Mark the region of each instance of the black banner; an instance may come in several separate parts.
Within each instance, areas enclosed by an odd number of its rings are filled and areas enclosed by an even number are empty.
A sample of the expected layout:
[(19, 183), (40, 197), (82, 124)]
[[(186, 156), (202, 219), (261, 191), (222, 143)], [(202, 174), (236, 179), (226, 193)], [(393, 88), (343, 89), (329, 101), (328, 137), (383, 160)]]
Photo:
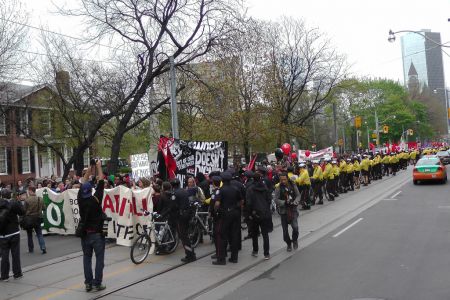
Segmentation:
[(194, 176), (198, 173), (208, 174), (213, 171), (223, 171), (227, 169), (228, 165), (228, 143), (223, 141), (215, 142), (187, 141), (181, 140), (174, 140), (169, 146), (170, 152), (176, 163), (176, 175), (183, 184), (185, 182), (186, 176)]

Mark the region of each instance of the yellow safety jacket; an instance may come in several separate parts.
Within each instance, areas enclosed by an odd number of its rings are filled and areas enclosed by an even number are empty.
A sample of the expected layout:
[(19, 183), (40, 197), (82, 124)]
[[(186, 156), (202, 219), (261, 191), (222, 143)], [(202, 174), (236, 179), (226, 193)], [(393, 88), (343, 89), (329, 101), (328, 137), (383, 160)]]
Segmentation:
[(313, 177), (311, 177), (315, 180), (322, 181), (323, 179), (323, 174), (322, 170), (320, 166), (318, 166), (314, 168)]
[(311, 183), (308, 171), (307, 169), (304, 169), (300, 171), (300, 175), (299, 176), (296, 180), (296, 184), (300, 186), (306, 185), (310, 186), (311, 184)]

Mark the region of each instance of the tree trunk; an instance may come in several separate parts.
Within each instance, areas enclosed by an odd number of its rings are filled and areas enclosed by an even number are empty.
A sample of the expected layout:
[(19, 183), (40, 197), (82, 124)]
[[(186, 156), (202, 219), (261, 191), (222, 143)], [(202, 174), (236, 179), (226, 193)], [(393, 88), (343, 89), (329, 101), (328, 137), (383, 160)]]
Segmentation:
[(79, 148), (75, 150), (73, 155), (74, 157), (74, 167), (77, 176), (82, 176), (83, 171), (84, 167), (84, 152), (86, 151)]
[(244, 154), (247, 164), (250, 162), (250, 146), (248, 140), (246, 140), (243, 142)]
[(67, 180), (68, 174), (69, 174), (74, 161), (73, 157), (72, 159), (71, 157), (68, 162), (63, 165), (63, 172), (62, 181), (65, 182), (66, 178)]
[(119, 127), (116, 132), (113, 138), (112, 143), (111, 150), (110, 159), (108, 167), (108, 173), (111, 174), (116, 174), (118, 169), (119, 158), (121, 147), (121, 143), (124, 135), (124, 131), (120, 129), (121, 125), (119, 122)]

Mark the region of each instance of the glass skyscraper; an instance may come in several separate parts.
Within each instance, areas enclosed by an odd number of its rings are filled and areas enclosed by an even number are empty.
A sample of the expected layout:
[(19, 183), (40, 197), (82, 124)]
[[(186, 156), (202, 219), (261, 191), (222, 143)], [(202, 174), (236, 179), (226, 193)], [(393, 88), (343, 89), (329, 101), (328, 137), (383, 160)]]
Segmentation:
[[(427, 90), (441, 100), (443, 110), (445, 113), (445, 119), (442, 113), (442, 120), (445, 121), (445, 132), (447, 131), (447, 110), (445, 84), (442, 51), (441, 46), (436, 44), (441, 44), (440, 33), (424, 29), (419, 32), (425, 36), (415, 33), (407, 33), (401, 37), (401, 44), (403, 64), (404, 81), (406, 88), (417, 87), (419, 91)], [(443, 133), (444, 130), (438, 130)]]

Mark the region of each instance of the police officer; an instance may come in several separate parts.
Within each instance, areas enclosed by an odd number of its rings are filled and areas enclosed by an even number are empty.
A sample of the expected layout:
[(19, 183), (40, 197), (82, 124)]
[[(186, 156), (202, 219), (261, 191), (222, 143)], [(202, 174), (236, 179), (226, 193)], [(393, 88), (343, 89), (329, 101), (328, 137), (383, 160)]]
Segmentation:
[(189, 196), (188, 192), (180, 187), (180, 180), (176, 178), (171, 180), (171, 184), (173, 189), (173, 200), (175, 201), (178, 212), (177, 228), (178, 234), (182, 242), (185, 252), (185, 257), (180, 260), (186, 263), (191, 262), (196, 260), (196, 256), (194, 250), (191, 246), (187, 231), (189, 226), (190, 219), (192, 216), (192, 210), (190, 209)]
[(232, 175), (227, 172), (221, 174), (223, 185), (216, 196), (214, 207), (215, 212), (218, 214), (217, 229), (217, 261), (211, 262), (215, 265), (226, 265), (226, 249), (229, 242), (231, 250), (231, 255), (228, 261), (234, 263), (238, 263), (239, 232), (240, 230), (240, 211), (241, 193), (237, 188), (231, 185)]

